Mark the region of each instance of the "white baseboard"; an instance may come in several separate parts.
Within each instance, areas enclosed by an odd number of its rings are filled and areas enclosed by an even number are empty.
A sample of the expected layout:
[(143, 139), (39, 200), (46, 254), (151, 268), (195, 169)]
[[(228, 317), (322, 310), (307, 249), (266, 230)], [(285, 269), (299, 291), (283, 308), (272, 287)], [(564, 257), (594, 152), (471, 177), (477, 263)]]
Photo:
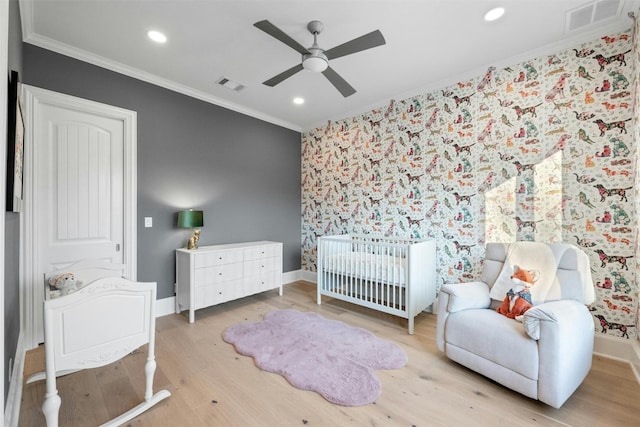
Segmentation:
[(4, 414), (4, 427), (17, 427), (18, 425), (20, 412), (20, 406), (22, 398), (24, 366), (26, 350), (24, 348), (23, 335), (21, 332), (19, 335), (14, 361), (13, 370), (11, 373), (11, 377)]
[(640, 340), (635, 340), (631, 345), (631, 356), (629, 361), (634, 372), (637, 381), (640, 385)]
[(594, 354), (612, 359), (629, 362), (631, 346), (630, 340), (613, 337), (602, 334), (596, 334), (594, 341)]
[(155, 310), (156, 318), (164, 316), (175, 313), (175, 296), (165, 298), (156, 300), (156, 305)]
[(313, 283), (317, 283), (317, 272), (313, 272), (306, 270), (299, 270), (300, 272), (300, 276), (299, 280), (303, 280), (308, 281)]
[(283, 273), (282, 278), (283, 284), (286, 284), (294, 282), (298, 280), (302, 280), (300, 278), (300, 271), (302, 270), (294, 270), (296, 271), (292, 271)]
[(636, 340), (623, 339), (601, 334), (596, 334), (594, 342), (594, 354), (600, 356), (624, 362), (629, 363), (631, 368), (634, 373), (637, 382), (640, 384), (640, 341)]
[(296, 271), (287, 272), (283, 274), (283, 284), (291, 283), (296, 281), (301, 280), (307, 281), (315, 283), (317, 282), (316, 276), (316, 272), (312, 272), (305, 270), (294, 270)]

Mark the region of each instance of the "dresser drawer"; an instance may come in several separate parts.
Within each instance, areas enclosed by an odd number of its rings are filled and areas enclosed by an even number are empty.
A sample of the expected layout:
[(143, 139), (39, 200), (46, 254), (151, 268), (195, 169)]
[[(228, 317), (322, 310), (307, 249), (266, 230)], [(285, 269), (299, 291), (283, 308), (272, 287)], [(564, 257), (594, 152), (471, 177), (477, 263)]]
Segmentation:
[(262, 292), (268, 290), (280, 287), (281, 285), (281, 275), (279, 271), (271, 271), (258, 275), (244, 278), (243, 285), (244, 292), (246, 295), (250, 295)]
[(242, 262), (243, 258), (243, 251), (240, 249), (234, 250), (220, 251), (196, 254), (194, 261), (194, 266), (196, 269), (206, 267), (208, 267), (226, 264)]
[(208, 284), (220, 283), (243, 278), (243, 263), (235, 263), (233, 264), (226, 264), (212, 267), (208, 267), (195, 269), (194, 278), (194, 283), (196, 287), (210, 285)]
[(276, 271), (280, 268), (281, 258), (270, 257), (272, 258), (267, 258), (248, 261), (244, 262), (244, 276), (252, 276), (261, 274), (267, 272)]
[(252, 260), (264, 258), (269, 258), (274, 257), (280, 255), (280, 245), (266, 245), (262, 246), (257, 246), (244, 249), (244, 260)]
[(236, 299), (243, 296), (243, 281), (241, 280), (229, 281), (231, 282), (219, 283), (200, 287), (195, 289), (195, 296), (196, 300), (195, 305), (195, 309), (200, 309)]

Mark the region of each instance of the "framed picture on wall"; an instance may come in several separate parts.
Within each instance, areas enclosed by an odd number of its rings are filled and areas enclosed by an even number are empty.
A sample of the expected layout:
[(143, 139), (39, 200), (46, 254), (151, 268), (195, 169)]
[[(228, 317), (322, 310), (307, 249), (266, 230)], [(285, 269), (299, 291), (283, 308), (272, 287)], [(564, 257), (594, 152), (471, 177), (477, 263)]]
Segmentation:
[(7, 157), (7, 179), (6, 202), (6, 211), (13, 212), (20, 212), (23, 196), (23, 165), (24, 143), (24, 122), (22, 113), (21, 98), (21, 87), (18, 72), (11, 71), (9, 79), (8, 104), (8, 131), (7, 144), (8, 148)]

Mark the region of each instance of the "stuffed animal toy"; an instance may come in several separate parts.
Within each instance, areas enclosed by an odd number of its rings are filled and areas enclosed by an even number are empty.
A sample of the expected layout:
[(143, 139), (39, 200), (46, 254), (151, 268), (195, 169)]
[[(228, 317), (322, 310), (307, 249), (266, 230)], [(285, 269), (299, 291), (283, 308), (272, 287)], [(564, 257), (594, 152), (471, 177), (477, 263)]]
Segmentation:
[(513, 287), (508, 291), (501, 305), (497, 308), (497, 312), (506, 316), (509, 318), (521, 321), (524, 314), (533, 305), (530, 291), (530, 287), (533, 286), (539, 275), (536, 272), (523, 269), (515, 265), (513, 274), (511, 278), (514, 283)]
[(77, 287), (74, 274), (72, 273), (63, 273), (49, 278), (49, 285), (60, 291), (62, 295), (66, 295), (77, 290)]

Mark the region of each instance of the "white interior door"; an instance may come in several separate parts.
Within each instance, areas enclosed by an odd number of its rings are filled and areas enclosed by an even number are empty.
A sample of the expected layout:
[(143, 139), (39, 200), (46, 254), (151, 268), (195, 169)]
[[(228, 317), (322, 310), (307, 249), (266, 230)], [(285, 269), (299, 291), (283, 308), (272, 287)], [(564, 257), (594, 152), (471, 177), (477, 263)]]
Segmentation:
[(132, 235), (135, 231), (135, 188), (130, 181), (135, 181), (135, 167), (131, 147), (135, 140), (135, 113), (113, 107), (34, 88), (28, 88), (32, 94), (29, 104), (32, 115), (27, 138), (31, 151), (25, 150), (25, 169), (31, 165), (31, 171), (26, 170), (24, 211), (26, 217), (24, 238), (25, 278), (27, 301), (25, 312), (26, 330), (31, 332), (33, 346), (43, 341), (43, 327), (44, 273), (64, 267), (80, 260), (89, 258), (127, 264), (126, 277), (135, 279), (135, 240)]
[(63, 106), (43, 105), (38, 125), (40, 138), (36, 141), (36, 155), (34, 165), (39, 171), (36, 184), (35, 204), (38, 208), (35, 214), (40, 232), (38, 238), (39, 262), (45, 272), (59, 269), (83, 259), (92, 258), (119, 263), (123, 262), (122, 252), (124, 211), (123, 202), (123, 124), (121, 120), (96, 114), (70, 110)]

